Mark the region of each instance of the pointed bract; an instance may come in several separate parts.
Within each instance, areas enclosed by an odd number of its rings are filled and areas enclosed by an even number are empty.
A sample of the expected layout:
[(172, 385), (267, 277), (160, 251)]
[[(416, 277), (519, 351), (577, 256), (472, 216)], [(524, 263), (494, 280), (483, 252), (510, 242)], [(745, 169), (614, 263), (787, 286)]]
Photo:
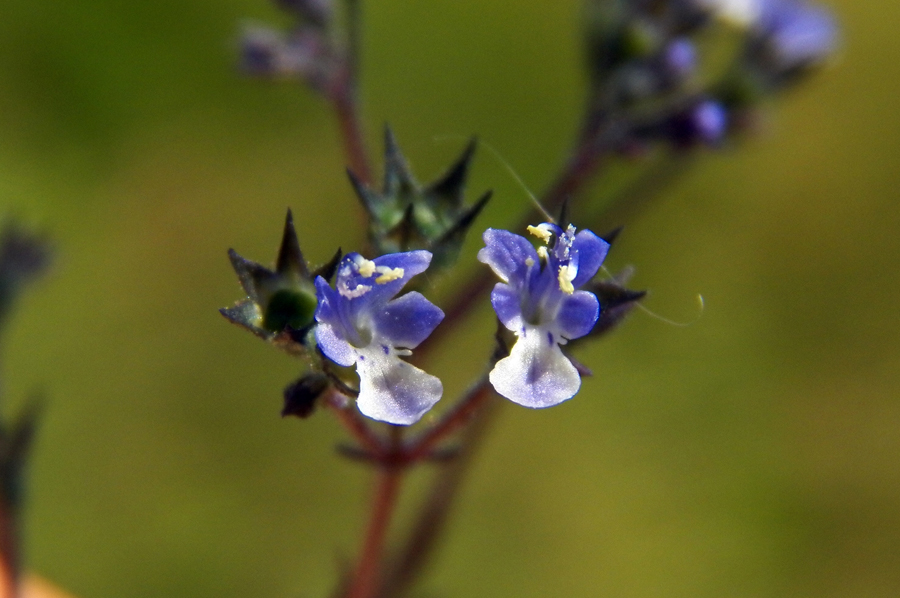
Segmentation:
[(250, 331), (257, 336), (293, 354), (305, 352), (307, 345), (307, 332), (313, 327), (316, 304), (314, 277), (321, 276), (330, 280), (340, 257), (340, 249), (331, 261), (312, 273), (301, 251), (293, 223), (292, 212), (288, 210), (274, 271), (256, 262), (243, 258), (233, 250), (229, 250), (229, 258), (248, 299), (237, 302), (234, 307), (220, 309), (220, 313), (230, 321)]
[(430, 195), (446, 199), (453, 202), (458, 207), (462, 207), (463, 203), (465, 186), (469, 170), (477, 145), (477, 138), (473, 137), (468, 144), (461, 155), (442, 177), (428, 186), (426, 193)]
[(348, 171), (350, 181), (369, 218), (369, 235), (376, 251), (380, 255), (424, 248), (435, 255), (434, 267), (446, 267), (455, 260), (469, 228), (490, 197), (490, 193), (486, 193), (472, 207), (464, 204), (465, 184), (477, 143), (473, 138), (453, 165), (439, 179), (422, 187), (415, 179), (391, 129), (385, 127), (385, 169), (382, 189), (378, 191), (366, 185), (352, 172)]
[(298, 278), (309, 278), (308, 266), (300, 248), (299, 243), (294, 226), (292, 212), (288, 208), (282, 239), (276, 264), (276, 272), (280, 275), (286, 276), (293, 275)]

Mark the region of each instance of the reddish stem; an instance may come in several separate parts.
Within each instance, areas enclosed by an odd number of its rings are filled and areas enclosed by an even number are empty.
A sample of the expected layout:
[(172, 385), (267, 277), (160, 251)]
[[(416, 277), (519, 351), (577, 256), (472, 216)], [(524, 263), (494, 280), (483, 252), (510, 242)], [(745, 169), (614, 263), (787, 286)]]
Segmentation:
[(399, 598), (404, 595), (433, 556), (448, 520), (451, 507), (457, 495), (479, 445), (493, 419), (490, 415), (495, 412), (496, 403), (485, 406), (479, 416), (464, 431), (460, 440), (461, 450), (454, 460), (442, 466), (426, 498), (421, 504), (415, 523), (401, 550), (396, 553), (393, 563), (385, 575), (379, 598)]
[(14, 598), (18, 595), (17, 586), (18, 570), (17, 553), (16, 549), (17, 545), (17, 523), (15, 515), (8, 504), (0, 504), (0, 598)]
[(403, 469), (398, 467), (383, 467), (379, 470), (377, 486), (368, 528), (360, 557), (347, 598), (371, 598), (375, 596), (379, 583), (379, 578), (385, 541), (403, 473)]
[(332, 389), (323, 402), (326, 406), (334, 412), (339, 421), (364, 449), (377, 459), (381, 459), (386, 453), (385, 443), (372, 429), (367, 421), (353, 408), (346, 408), (346, 398), (336, 390)]
[(346, 0), (347, 42), (342, 59), (342, 67), (334, 87), (329, 95), (336, 111), (347, 156), (349, 162), (348, 166), (363, 183), (370, 185), (373, 181), (369, 157), (366, 150), (362, 128), (359, 117), (358, 100), (358, 70), (362, 31), (361, 22), (361, 9), (359, 0)]
[(405, 452), (404, 457), (408, 463), (414, 463), (425, 457), (435, 448), (438, 443), (469, 422), (478, 410), (492, 394), (492, 387), (485, 376), (451, 411), (444, 415), (438, 424), (426, 432)]
[(357, 103), (349, 72), (332, 96), (332, 101), (337, 115), (350, 170), (364, 183), (368, 185), (372, 184), (372, 173), (367, 152), (365, 148), (364, 139), (358, 113)]

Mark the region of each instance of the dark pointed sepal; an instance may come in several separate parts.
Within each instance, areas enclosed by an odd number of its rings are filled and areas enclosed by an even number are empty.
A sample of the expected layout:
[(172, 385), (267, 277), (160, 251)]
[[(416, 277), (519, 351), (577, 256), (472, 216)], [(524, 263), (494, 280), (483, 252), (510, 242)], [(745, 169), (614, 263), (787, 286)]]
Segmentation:
[(600, 302), (601, 309), (599, 318), (589, 336), (595, 338), (608, 332), (621, 323), (624, 319), (642, 298), (646, 295), (646, 291), (636, 291), (625, 288), (622, 276), (612, 280), (595, 282), (585, 289), (595, 294)]
[(383, 196), (407, 196), (419, 192), (420, 187), (411, 171), (408, 163), (400, 149), (395, 136), (390, 126), (386, 125), (384, 134), (385, 150), (385, 167), (383, 189)]
[(22, 474), (28, 459), (33, 440), (43, 409), (43, 401), (32, 399), (15, 420), (8, 425), (0, 425), (0, 498), (5, 506), (15, 510), (20, 506), (22, 497)]
[(620, 226), (600, 236), (602, 239), (611, 245), (613, 245), (615, 241), (618, 237), (622, 231), (624, 227)]
[(477, 138), (473, 137), (469, 142), (461, 155), (442, 177), (428, 186), (425, 193), (432, 197), (458, 208), (463, 207), (464, 192), (470, 166), (473, 159), (477, 145)]
[(491, 363), (493, 364), (509, 355), (512, 347), (515, 343), (517, 339), (514, 333), (510, 331), (497, 318), (497, 324), (494, 337), (495, 339), (495, 345), (494, 352), (491, 358)]
[(331, 281), (335, 274), (343, 254), (341, 248), (339, 248), (331, 259), (327, 262), (313, 271), (310, 277), (314, 280), (320, 276), (326, 280)]
[(283, 276), (292, 276), (298, 279), (309, 278), (309, 270), (305, 259), (300, 248), (299, 243), (293, 221), (292, 211), (288, 209), (281, 243), (276, 264), (276, 274)]
[(5, 225), (0, 236), (0, 323), (1, 323), (24, 287), (47, 270), (52, 258), (52, 252), (48, 241), (24, 230), (11, 221)]
[(433, 264), (438, 267), (447, 267), (454, 263), (465, 240), (466, 235), (477, 217), (486, 206), (492, 196), (492, 190), (488, 190), (475, 204), (465, 210), (453, 226), (446, 231), (442, 237), (433, 242), (430, 248), (433, 254)]
[[(569, 218), (570, 214), (570, 197), (566, 196), (564, 199), (560, 207), (559, 213), (558, 222), (559, 227), (565, 230), (571, 222)], [(608, 241), (604, 236), (604, 240)]]
[(472, 207), (464, 204), (465, 184), (477, 144), (473, 137), (461, 155), (441, 178), (423, 187), (415, 179), (391, 129), (385, 128), (385, 166), (383, 187), (378, 191), (364, 184), (353, 172), (347, 171), (350, 181), (369, 218), (369, 235), (376, 253), (380, 255), (397, 252), (424, 249), (435, 253), (431, 268), (449, 265), (455, 260), (469, 228), (490, 197), (490, 193), (485, 194)]
[(293, 416), (303, 419), (308, 418), (315, 410), (319, 399), (329, 386), (330, 382), (328, 376), (322, 373), (312, 372), (303, 376), (284, 389), (284, 405), (281, 413), (281, 417)]
[(563, 349), (563, 353), (570, 363), (574, 366), (578, 373), (580, 377), (584, 378), (593, 376), (593, 371), (588, 367), (568, 352)]

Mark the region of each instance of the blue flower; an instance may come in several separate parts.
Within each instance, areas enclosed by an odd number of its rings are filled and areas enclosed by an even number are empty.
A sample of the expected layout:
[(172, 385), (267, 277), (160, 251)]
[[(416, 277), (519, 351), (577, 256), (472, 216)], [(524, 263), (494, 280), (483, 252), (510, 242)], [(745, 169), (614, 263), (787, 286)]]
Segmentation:
[(598, 272), (610, 245), (587, 229), (579, 232), (570, 224), (565, 231), (553, 224), (545, 223), (527, 230), (547, 244), (535, 250), (530, 241), (521, 236), (502, 230), (488, 229), (483, 237), (486, 246), (478, 252), (478, 259), (489, 266), (503, 281), (495, 285), (490, 299), (501, 323), (518, 337), (508, 356), (498, 361), (490, 374), (490, 381), (499, 394), (523, 406), (537, 408), (553, 406), (573, 397), (580, 387), (581, 381), (577, 370), (560, 349), (560, 345), (589, 333), (598, 319), (600, 306), (595, 294), (577, 290)]
[(394, 299), (411, 277), (426, 270), (431, 261), (431, 252), (419, 251), (391, 254), (369, 260), (356, 253), (345, 255), (338, 268), (334, 290), (322, 277), (317, 278), (316, 340), (322, 352), (331, 360), (342, 366), (356, 366), (360, 381), (357, 406), (365, 416), (392, 424), (408, 425), (416, 422), (441, 398), (443, 388), (439, 379), (404, 361), (399, 357), (406, 356), (431, 333), (444, 317), (444, 313), (418, 292), (410, 292)]
[(759, 35), (768, 46), (778, 66), (785, 70), (801, 67), (821, 62), (835, 49), (837, 34), (837, 26), (831, 13), (824, 8), (798, 0), (759, 0), (759, 14), (756, 26)]

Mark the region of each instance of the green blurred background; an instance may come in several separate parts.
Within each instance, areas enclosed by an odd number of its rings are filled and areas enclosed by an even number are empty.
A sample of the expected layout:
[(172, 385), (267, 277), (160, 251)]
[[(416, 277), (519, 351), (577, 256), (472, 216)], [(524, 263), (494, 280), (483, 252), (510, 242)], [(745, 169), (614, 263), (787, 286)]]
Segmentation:
[[(331, 112), (304, 88), (243, 80), (234, 69), (237, 28), (245, 19), (285, 22), (264, 0), (51, 3), (5, 0), (0, 28), (0, 210), (52, 235), (58, 252), (56, 267), (23, 301), (1, 347), (7, 415), (36, 391), (50, 402), (32, 461), (25, 535), (27, 566), (84, 598), (325, 596), (342, 561), (355, 555), (369, 490), (369, 473), (332, 453), (342, 430), (325, 414), (305, 422), (279, 419), (280, 391), (300, 372), (298, 364), (224, 321), (215, 310), (241, 298), (225, 249), (265, 262), (273, 259), (286, 206), (293, 207), (307, 256), (321, 262), (339, 245), (352, 250), (362, 237)], [(707, 300), (705, 314), (692, 326), (678, 328), (638, 312), (614, 335), (580, 355), (596, 371), (575, 400), (542, 413), (505, 405), (461, 497), (447, 541), (422, 588), (433, 596), (800, 597), (894, 597), (900, 594), (900, 319), (898, 315), (900, 95), (900, 3), (833, 1), (843, 25), (843, 51), (834, 65), (772, 109), (760, 135), (741, 147), (709, 156), (628, 225), (607, 263), (638, 268), (633, 286), (652, 290), (645, 305), (670, 319), (693, 320), (698, 292)], [(422, 180), (438, 175), (463, 143), (434, 137), (477, 134), (498, 148), (532, 188), (541, 189), (559, 163), (576, 128), (583, 90), (577, 0), (386, 1), (365, 3), (364, 110), (372, 150), (380, 151), (380, 124), (389, 120)], [(481, 371), (493, 317), (487, 304), (430, 364), (452, 395)], [(525, 206), (525, 195), (486, 151), (476, 163), (469, 192), (497, 191), (480, 224), (504, 226)], [(439, 282), (438, 299), (476, 267), (477, 235), (471, 236), (459, 274)]]

